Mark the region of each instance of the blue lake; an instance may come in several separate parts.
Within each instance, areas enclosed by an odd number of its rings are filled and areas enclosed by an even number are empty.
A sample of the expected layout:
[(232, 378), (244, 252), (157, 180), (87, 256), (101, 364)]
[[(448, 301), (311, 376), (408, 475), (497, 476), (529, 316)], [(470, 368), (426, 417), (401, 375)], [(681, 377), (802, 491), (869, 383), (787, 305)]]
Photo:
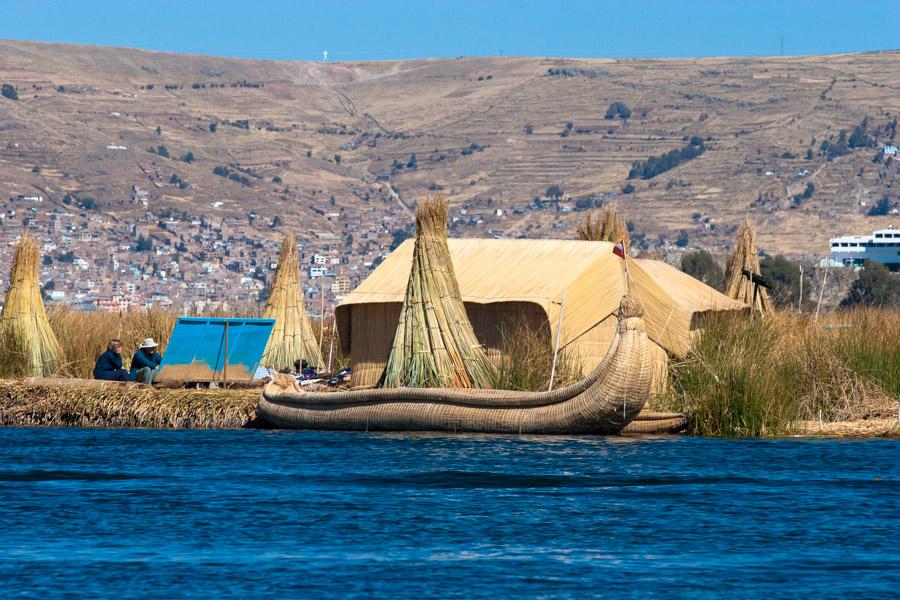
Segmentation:
[(394, 597), (623, 596), (760, 597), (827, 596), (890, 597), (900, 591), (900, 440), (720, 440), (683, 438), (519, 437), (242, 431), (169, 431), (56, 429), (0, 429), (0, 580), (4, 596), (57, 597), (320, 597), (342, 595)]

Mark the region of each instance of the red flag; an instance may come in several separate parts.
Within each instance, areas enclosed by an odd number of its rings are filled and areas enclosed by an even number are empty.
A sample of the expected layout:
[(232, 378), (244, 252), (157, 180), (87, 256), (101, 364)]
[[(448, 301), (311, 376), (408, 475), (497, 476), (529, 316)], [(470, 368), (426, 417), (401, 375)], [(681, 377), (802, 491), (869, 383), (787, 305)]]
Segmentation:
[(623, 242), (620, 242), (615, 245), (613, 249), (613, 253), (623, 259), (627, 258), (626, 257), (626, 252), (625, 247)]

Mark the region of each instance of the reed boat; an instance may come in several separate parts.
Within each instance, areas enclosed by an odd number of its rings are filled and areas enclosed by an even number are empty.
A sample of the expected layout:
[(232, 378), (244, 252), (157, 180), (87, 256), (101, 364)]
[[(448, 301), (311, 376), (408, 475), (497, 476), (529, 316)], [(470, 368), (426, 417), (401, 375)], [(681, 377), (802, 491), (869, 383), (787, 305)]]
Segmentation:
[(574, 384), (548, 392), (530, 392), (461, 388), (388, 388), (327, 393), (303, 391), (291, 375), (277, 375), (263, 387), (258, 404), (258, 413), (267, 424), (277, 428), (323, 430), (387, 431), (425, 431), (540, 434), (613, 434), (621, 432), (639, 413), (651, 394), (651, 365), (650, 342), (645, 331), (642, 304), (627, 294), (619, 304), (616, 334), (605, 357), (589, 375)]

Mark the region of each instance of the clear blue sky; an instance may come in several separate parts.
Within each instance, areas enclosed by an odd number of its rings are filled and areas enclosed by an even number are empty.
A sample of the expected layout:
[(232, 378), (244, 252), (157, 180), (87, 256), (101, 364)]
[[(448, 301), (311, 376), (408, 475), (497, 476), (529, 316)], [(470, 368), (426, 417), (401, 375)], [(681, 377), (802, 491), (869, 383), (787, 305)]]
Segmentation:
[(0, 38), (136, 47), (146, 49), (254, 58), (320, 60), (324, 48), (333, 60), (348, 60), (500, 55), (591, 57), (671, 57), (779, 54), (783, 35), (785, 54), (815, 54), (900, 48), (900, 2), (896, 0), (753, 0), (653, 0), (583, 1), (489, 0), (453, 1), (429, 0), (295, 0), (154, 0), (74, 0), (68, 1), (0, 0)]

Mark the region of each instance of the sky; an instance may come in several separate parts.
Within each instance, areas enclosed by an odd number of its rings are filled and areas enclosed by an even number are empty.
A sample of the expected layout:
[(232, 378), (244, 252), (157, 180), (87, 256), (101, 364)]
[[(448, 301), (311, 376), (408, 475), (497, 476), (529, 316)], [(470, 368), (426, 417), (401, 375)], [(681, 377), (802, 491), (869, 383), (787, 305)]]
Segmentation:
[(155, 50), (265, 59), (320, 60), (325, 49), (331, 60), (384, 60), (433, 57), (484, 56), (616, 57), (675, 57), (764, 55), (799, 55), (900, 49), (900, 3), (896, 0), (692, 0), (545, 1), (527, 0), (482, 0), (460, 1), (422, 0), (255, 0), (114, 0), (0, 0), (0, 38), (133, 47)]

